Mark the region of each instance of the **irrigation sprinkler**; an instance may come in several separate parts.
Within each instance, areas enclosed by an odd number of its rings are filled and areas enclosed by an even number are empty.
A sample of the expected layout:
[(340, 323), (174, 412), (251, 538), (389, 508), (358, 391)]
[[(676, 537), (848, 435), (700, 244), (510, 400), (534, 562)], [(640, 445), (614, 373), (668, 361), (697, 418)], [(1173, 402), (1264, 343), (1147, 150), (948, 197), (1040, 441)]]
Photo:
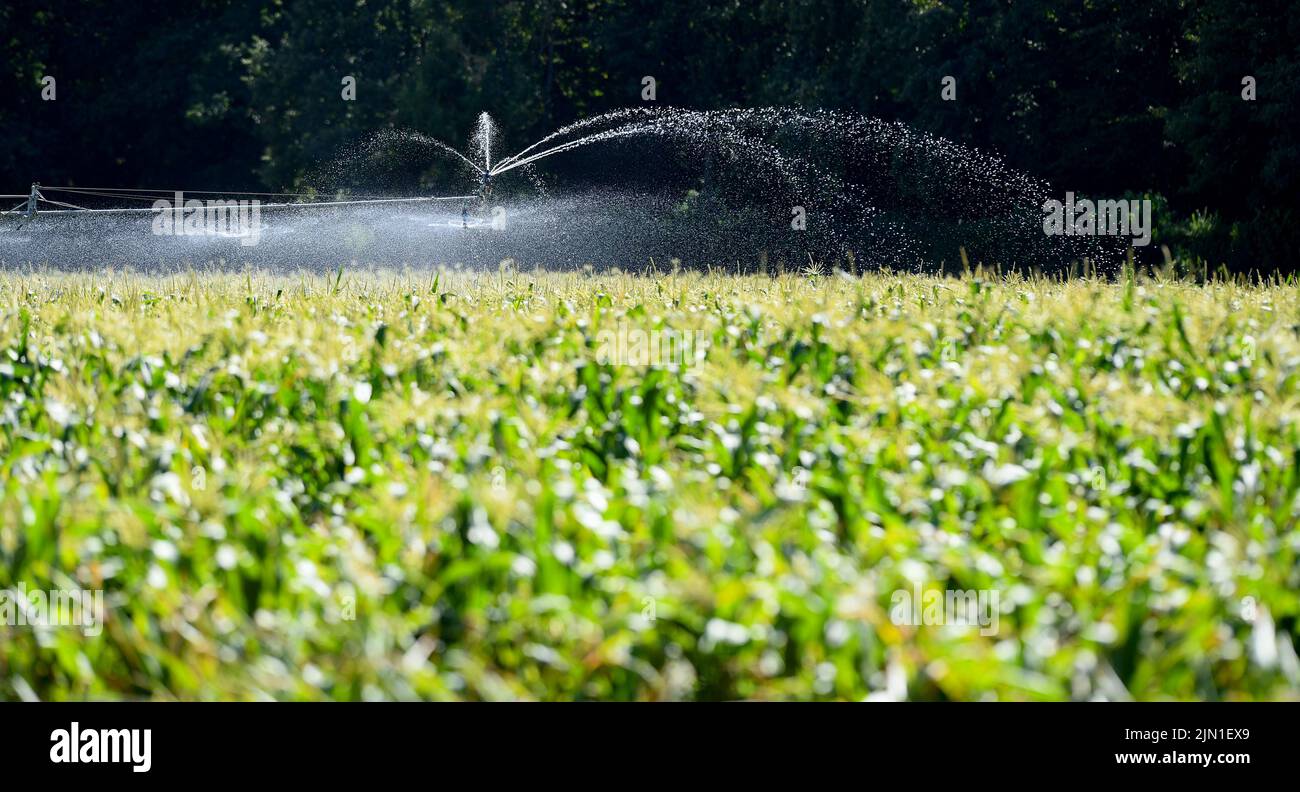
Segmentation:
[[(475, 261), (485, 257), (548, 256), (564, 265), (600, 257), (622, 260), (668, 255), (702, 260), (741, 255), (744, 250), (788, 249), (800, 259), (813, 247), (832, 257), (848, 253), (863, 260), (908, 267), (938, 261), (973, 238), (982, 258), (1056, 261), (1109, 255), (1095, 237), (1063, 239), (1042, 234), (1043, 183), (988, 155), (898, 124), (850, 113), (779, 108), (744, 108), (714, 111), (636, 107), (575, 121), (507, 155), (491, 117), (481, 114), (469, 149), (463, 151), (412, 130), (385, 130), (333, 163), (344, 168), (392, 145), (399, 154), (417, 145), (425, 155), (447, 158), (467, 188), (464, 195), (397, 196), (146, 189), (32, 185), (28, 193), (0, 196), (22, 202), (0, 216), (0, 228), (50, 229), (56, 233), (0, 235), (0, 263), (28, 256), (49, 261), (52, 251), (73, 248), (80, 258), (101, 254), (96, 244), (116, 235), (129, 260), (143, 256), (136, 229), (112, 223), (61, 224), (72, 215), (163, 215), (153, 234), (168, 237), (183, 219), (182, 236), (239, 237), (243, 246), (259, 245), (262, 213), (302, 216), (267, 225), (286, 258), (336, 255), (319, 234), (338, 224), (349, 252), (361, 245), (389, 250), (418, 244), (411, 255)], [(609, 186), (585, 194), (552, 196), (536, 170), (547, 159), (599, 145), (613, 147), (644, 146), (674, 159), (632, 162), (621, 152), (592, 175)], [(446, 230), (501, 229), (494, 203), (517, 199), (510, 232), (490, 241)], [(459, 203), (462, 215), (457, 223), (454, 204), (420, 217), (404, 211), (382, 211), (383, 205), (435, 205), (446, 200)], [(234, 231), (225, 212), (233, 202), (239, 212), (252, 203), (251, 232)], [(344, 219), (342, 212), (318, 218), (306, 210), (351, 207), (361, 210)], [(498, 185), (529, 181), (540, 199)]]

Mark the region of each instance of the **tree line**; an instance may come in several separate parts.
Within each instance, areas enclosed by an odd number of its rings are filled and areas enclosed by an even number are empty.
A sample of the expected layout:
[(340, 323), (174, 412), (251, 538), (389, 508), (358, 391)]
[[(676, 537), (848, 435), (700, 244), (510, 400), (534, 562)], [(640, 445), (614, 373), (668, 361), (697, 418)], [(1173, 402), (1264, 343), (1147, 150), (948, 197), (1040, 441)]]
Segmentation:
[[(1218, 266), (1290, 271), (1300, 237), (1300, 145), (1294, 132), (1300, 95), (1300, 23), (1292, 2), (1209, 0), (966, 0), (759, 0), (681, 3), (652, 0), (190, 0), (0, 6), (0, 44), (6, 76), (0, 100), (0, 192), (20, 192), (30, 180), (84, 185), (276, 190), (293, 186), (347, 144), (377, 129), (406, 126), (457, 145), (465, 141), (479, 112), (488, 110), (515, 142), (528, 142), (563, 124), (608, 110), (643, 104), (644, 77), (654, 77), (656, 104), (697, 108), (787, 105), (856, 111), (908, 124), (1003, 156), (1012, 166), (1048, 180), (1059, 190), (1108, 198), (1151, 197), (1156, 207), (1155, 242)], [(343, 77), (355, 79), (355, 100), (343, 99)]]

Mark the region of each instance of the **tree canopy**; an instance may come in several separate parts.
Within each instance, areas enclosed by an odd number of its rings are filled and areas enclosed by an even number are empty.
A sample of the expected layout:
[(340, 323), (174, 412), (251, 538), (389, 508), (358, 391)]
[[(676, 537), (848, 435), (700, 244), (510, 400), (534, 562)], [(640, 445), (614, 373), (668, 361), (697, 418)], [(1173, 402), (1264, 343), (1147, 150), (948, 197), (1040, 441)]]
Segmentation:
[[(1156, 241), (1239, 268), (1288, 269), (1300, 238), (1296, 99), (1300, 99), (1300, 23), (1290, 2), (1210, 0), (1048, 2), (1044, 0), (857, 0), (667, 3), (649, 0), (197, 0), (187, 3), (143, 1), (0, 7), (0, 39), (7, 84), (0, 96), (0, 170), (7, 193), (32, 181), (154, 187), (194, 184), (204, 189), (277, 189), (292, 185), (340, 147), (380, 128), (408, 127), (455, 144), (465, 141), (479, 112), (489, 111), (516, 142), (526, 142), (569, 122), (607, 110), (642, 104), (642, 78), (655, 77), (658, 104), (697, 108), (785, 105), (851, 110), (902, 122), (1003, 156), (1012, 166), (1049, 180), (1058, 189), (1103, 196), (1158, 195), (1164, 210)], [(356, 101), (341, 100), (342, 79), (356, 78)], [(57, 100), (41, 97), (46, 76), (56, 78)], [(954, 101), (941, 97), (945, 77), (953, 77)]]

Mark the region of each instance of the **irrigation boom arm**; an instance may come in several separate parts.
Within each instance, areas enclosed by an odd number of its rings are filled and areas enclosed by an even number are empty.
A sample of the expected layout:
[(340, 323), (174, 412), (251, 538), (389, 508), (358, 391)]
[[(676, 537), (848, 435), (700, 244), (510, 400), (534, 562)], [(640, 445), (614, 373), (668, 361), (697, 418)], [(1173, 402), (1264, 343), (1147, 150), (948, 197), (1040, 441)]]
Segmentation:
[[(21, 215), (19, 229), (36, 216), (40, 202), (60, 208), (40, 210), (42, 214), (146, 214), (159, 212), (157, 208), (123, 208), (91, 209), (64, 202), (48, 199), (41, 191), (39, 182), (34, 182), (25, 200), (10, 210), (0, 212), (0, 216), (7, 215)], [(347, 200), (259, 203), (259, 210), (300, 209), (381, 204), (422, 203), (441, 201), (461, 201), (479, 197), (474, 195), (455, 196), (429, 196), (406, 198), (376, 198)], [(178, 194), (185, 194), (183, 190), (173, 191), (121, 189), (108, 190), (85, 188), (45, 188), (51, 190), (101, 197), (110, 197), (152, 201)], [(266, 193), (195, 191), (200, 194), (221, 195), (249, 195), (304, 196), (307, 194), (283, 193)], [(128, 192), (141, 194), (133, 195), (123, 195)]]

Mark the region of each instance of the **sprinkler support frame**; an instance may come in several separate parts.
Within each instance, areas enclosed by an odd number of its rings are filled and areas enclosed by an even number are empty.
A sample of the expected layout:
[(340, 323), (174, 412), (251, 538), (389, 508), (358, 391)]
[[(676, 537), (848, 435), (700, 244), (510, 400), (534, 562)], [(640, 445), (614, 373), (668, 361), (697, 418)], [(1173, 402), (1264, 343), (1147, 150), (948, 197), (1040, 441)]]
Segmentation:
[(19, 230), (37, 214), (38, 208), (38, 201), (42, 200), (46, 200), (40, 192), (40, 182), (33, 182), (30, 187), (30, 192), (27, 201), (27, 205), (22, 218), (17, 227)]
[[(49, 199), (42, 193), (40, 182), (33, 182), (25, 200), (8, 211), (0, 210), (0, 216), (18, 215), (19, 219), (14, 230), (19, 230), (29, 223), (39, 212), (43, 215), (79, 215), (83, 214), (100, 215), (110, 214), (121, 215), (140, 215), (157, 213), (157, 208), (119, 208), (91, 209)], [(426, 196), (410, 198), (387, 198), (323, 201), (292, 203), (260, 203), (260, 210), (311, 209), (348, 206), (390, 204), (433, 203), (441, 201), (464, 201), (483, 196), (481, 192), (475, 195), (441, 196)], [(98, 188), (93, 191), (81, 188), (71, 191), (90, 195), (112, 196), (111, 191)], [(199, 191), (211, 195), (266, 195), (266, 193), (242, 193), (238, 191), (219, 193)], [(161, 196), (187, 192), (183, 190), (167, 191), (140, 191), (141, 193), (156, 192)], [(40, 210), (39, 202), (48, 203), (60, 208)], [(55, 191), (63, 188), (48, 188)]]

